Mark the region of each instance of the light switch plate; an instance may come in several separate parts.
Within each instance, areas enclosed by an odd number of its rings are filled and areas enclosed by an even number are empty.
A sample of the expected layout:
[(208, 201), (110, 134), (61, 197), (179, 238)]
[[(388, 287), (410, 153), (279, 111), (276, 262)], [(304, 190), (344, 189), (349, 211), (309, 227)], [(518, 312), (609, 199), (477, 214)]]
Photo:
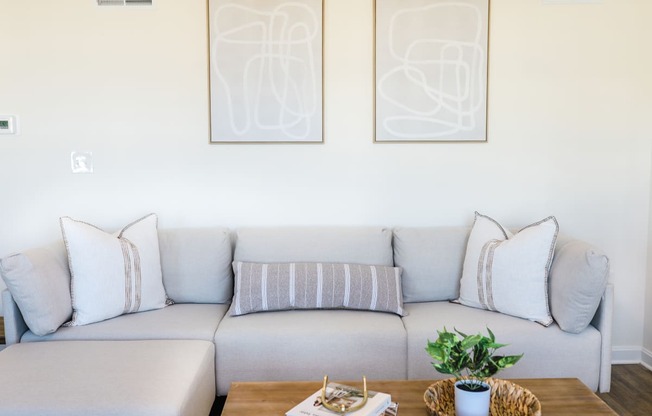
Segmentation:
[(88, 151), (72, 151), (71, 154), (71, 167), (72, 173), (79, 174), (88, 174), (93, 173), (93, 153)]
[(17, 127), (17, 120), (16, 116), (0, 115), (0, 134), (12, 135), (16, 135), (18, 130)]

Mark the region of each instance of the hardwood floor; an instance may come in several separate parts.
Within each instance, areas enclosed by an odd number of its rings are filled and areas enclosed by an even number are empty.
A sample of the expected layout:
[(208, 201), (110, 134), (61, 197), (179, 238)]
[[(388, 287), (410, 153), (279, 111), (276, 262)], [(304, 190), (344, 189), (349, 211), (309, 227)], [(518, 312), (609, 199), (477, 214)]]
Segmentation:
[(612, 381), (610, 393), (602, 394), (597, 395), (604, 401), (617, 413), (622, 416), (647, 416), (652, 415), (652, 372), (641, 365), (612, 365)]

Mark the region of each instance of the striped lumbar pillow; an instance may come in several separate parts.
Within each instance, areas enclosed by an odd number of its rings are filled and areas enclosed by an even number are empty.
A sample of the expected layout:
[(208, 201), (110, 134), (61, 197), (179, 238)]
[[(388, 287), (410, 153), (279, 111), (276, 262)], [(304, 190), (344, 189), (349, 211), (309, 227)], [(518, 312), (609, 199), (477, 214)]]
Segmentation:
[(552, 216), (530, 225), (513, 235), (493, 219), (476, 212), (475, 221), (468, 240), (460, 287), (460, 295), (456, 302), (469, 306), (500, 312), (538, 322), (547, 327), (552, 323), (548, 299), (548, 276), (552, 261), (559, 227), (556, 219)]
[(243, 262), (233, 262), (235, 277), (235, 292), (231, 312), (232, 317), (255, 312), (300, 309), (350, 309), (389, 312), (404, 316), (401, 282), (401, 269), (396, 267), (352, 264), (320, 263), (279, 263), (267, 264)]
[(92, 225), (66, 217), (60, 219), (63, 237), (68, 253), (68, 258), (71, 275), (71, 293), (73, 316), (69, 326), (83, 325), (108, 319), (124, 314), (161, 308), (165, 307), (168, 301), (162, 281), (156, 215), (151, 214), (126, 226), (115, 234), (110, 234)]

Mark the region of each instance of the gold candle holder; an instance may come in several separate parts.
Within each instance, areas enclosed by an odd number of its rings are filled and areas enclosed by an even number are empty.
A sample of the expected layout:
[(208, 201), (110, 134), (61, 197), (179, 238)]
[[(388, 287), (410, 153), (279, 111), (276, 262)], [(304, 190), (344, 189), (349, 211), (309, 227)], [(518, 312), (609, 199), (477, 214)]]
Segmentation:
[(363, 397), (362, 401), (354, 406), (347, 408), (345, 404), (339, 406), (328, 403), (326, 396), (326, 390), (328, 383), (328, 375), (324, 376), (323, 385), (321, 393), (321, 401), (323, 406), (327, 409), (334, 412), (342, 414), (355, 412), (365, 406), (367, 402), (368, 398), (368, 392), (367, 387), (366, 376), (363, 376)]

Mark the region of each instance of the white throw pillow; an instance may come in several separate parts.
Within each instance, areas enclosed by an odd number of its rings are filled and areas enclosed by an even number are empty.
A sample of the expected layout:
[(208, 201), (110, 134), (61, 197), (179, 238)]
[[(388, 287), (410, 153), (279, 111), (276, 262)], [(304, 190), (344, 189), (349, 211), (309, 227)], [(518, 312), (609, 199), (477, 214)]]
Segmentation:
[(548, 297), (548, 276), (554, 252), (559, 227), (556, 219), (552, 216), (530, 225), (513, 235), (493, 219), (476, 212), (475, 221), (469, 237), (460, 287), (459, 303), (473, 307), (495, 311), (531, 320), (548, 327), (553, 321), (550, 312)]
[(67, 249), (71, 278), (71, 293), (73, 316), (69, 326), (83, 325), (108, 319), (124, 314), (163, 308), (168, 301), (162, 280), (161, 266), (157, 230), (157, 216), (151, 214), (130, 224), (114, 234), (110, 234), (92, 225), (66, 217), (60, 219), (63, 237)]

